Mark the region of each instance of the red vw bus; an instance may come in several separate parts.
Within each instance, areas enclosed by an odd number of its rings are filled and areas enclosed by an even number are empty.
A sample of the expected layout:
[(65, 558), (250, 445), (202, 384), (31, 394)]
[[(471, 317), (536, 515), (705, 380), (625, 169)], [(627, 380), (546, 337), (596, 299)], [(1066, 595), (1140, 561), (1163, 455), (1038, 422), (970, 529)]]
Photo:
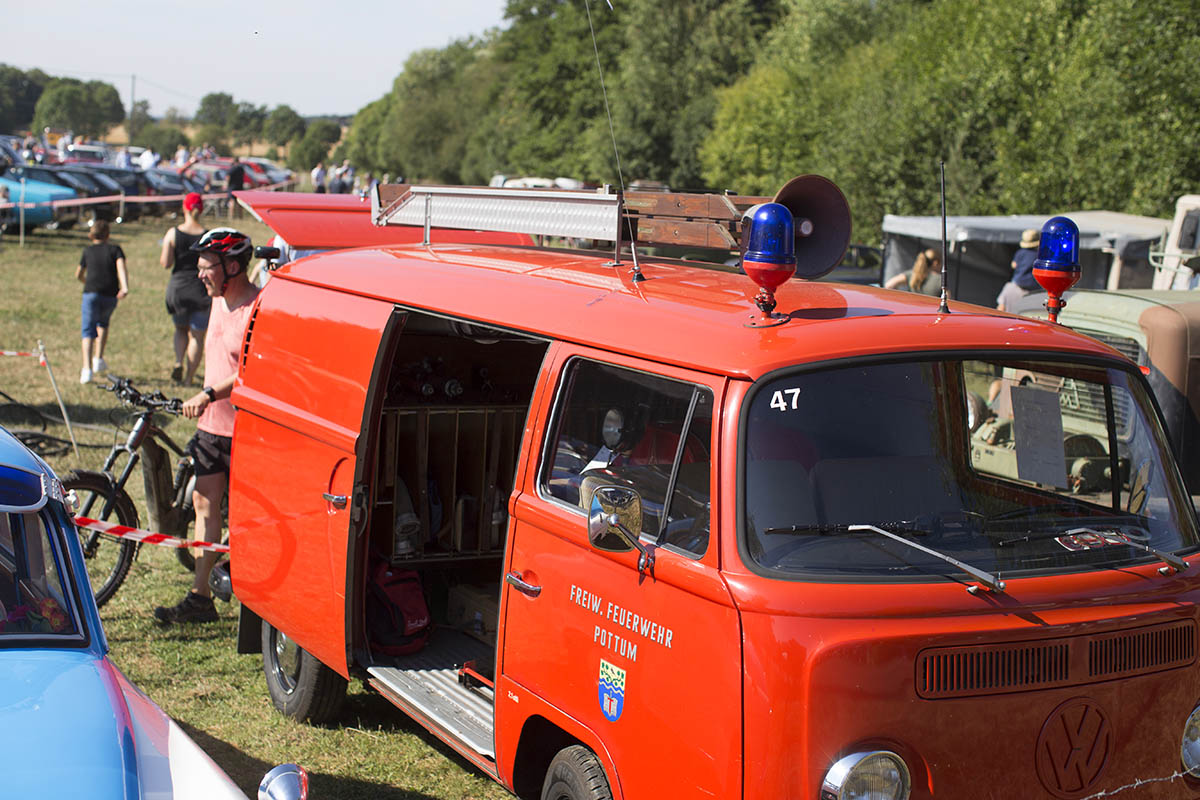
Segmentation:
[[(310, 720), (335, 719), (348, 678), (358, 677), (520, 798), (796, 798), (806, 800), (970, 798), (1200, 798), (1200, 682), (1196, 661), (1200, 533), (1143, 372), (1113, 349), (1057, 325), (884, 289), (784, 279), (793, 242), (800, 276), (814, 277), (838, 262), (850, 235), (841, 193), (813, 177), (776, 197), (790, 215), (762, 234), (760, 198), (381, 187), (372, 204), (375, 222), (435, 227), (485, 228), (617, 243), (615, 252), (441, 242), (343, 249), (295, 261), (276, 271), (250, 319), (239, 376), (229, 509), (234, 588), (242, 603), (240, 649), (261, 651), (268, 692), (282, 713)], [(736, 248), (745, 236), (744, 273), (630, 254), (620, 241), (673, 240)]]

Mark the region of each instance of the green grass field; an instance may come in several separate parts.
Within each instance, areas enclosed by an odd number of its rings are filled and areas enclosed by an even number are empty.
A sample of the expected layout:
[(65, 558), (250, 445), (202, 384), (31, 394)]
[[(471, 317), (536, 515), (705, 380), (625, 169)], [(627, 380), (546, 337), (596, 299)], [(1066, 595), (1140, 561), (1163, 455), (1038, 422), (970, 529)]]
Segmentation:
[[(221, 621), (210, 626), (160, 628), (151, 620), (153, 606), (178, 602), (190, 584), (190, 577), (167, 548), (144, 547), (124, 585), (102, 612), (113, 662), (178, 721), (251, 798), (263, 774), (276, 763), (296, 761), (311, 772), (311, 796), (319, 800), (365, 798), (498, 798), (510, 796), (380, 697), (352, 681), (350, 698), (338, 726), (316, 727), (296, 723), (277, 714), (266, 692), (259, 656), (235, 654), (237, 606), (218, 603)], [(87, 234), (80, 230), (52, 232), (39, 229), (21, 249), (12, 234), (0, 238), (0, 350), (32, 350), (42, 339), (81, 447), (79, 459), (71, 451), (47, 459), (61, 475), (73, 468), (98, 468), (114, 441), (126, 432), (128, 416), (99, 385), (80, 385), (79, 304), (81, 285), (73, 277)], [(160, 389), (169, 396), (186, 396), (194, 391), (170, 384), (173, 327), (163, 304), (168, 273), (158, 266), (159, 238), (175, 220), (163, 217), (115, 226), (112, 240), (124, 248), (129, 262), (131, 292), (114, 313), (106, 358), (112, 373), (129, 377), (143, 391)], [(0, 390), (56, 419), (61, 416), (47, 372), (34, 358), (0, 357)], [(164, 418), (169, 433), (182, 445), (195, 429), (191, 421)], [(270, 237), (266, 227), (244, 219), (235, 223), (262, 244)], [(0, 407), (0, 425), (29, 428), (13, 407)], [(145, 521), (140, 474), (133, 475), (128, 486)], [(46, 433), (67, 439), (65, 425), (51, 423)]]

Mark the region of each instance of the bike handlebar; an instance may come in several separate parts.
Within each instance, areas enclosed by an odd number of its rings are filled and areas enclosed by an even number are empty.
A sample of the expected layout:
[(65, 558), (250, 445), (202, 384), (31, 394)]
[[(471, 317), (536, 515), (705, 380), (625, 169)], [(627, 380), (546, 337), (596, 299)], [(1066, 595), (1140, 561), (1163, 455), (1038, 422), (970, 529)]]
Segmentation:
[(181, 415), (183, 401), (179, 398), (167, 398), (162, 392), (157, 390), (149, 394), (142, 393), (132, 383), (130, 379), (119, 376), (108, 374), (109, 386), (98, 387), (113, 392), (124, 404), (139, 406), (154, 411), (161, 411), (175, 415)]

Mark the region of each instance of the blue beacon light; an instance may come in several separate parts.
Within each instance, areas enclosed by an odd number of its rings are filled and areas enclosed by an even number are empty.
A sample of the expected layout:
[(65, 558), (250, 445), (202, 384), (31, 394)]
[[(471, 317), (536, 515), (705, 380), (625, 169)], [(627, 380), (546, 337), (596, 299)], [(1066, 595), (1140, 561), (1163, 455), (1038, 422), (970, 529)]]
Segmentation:
[(1033, 276), (1047, 292), (1048, 298), (1046, 305), (1051, 322), (1057, 322), (1058, 314), (1066, 304), (1061, 295), (1076, 284), (1082, 272), (1078, 260), (1079, 229), (1070, 218), (1059, 216), (1050, 219), (1043, 226), (1039, 245), (1038, 256), (1033, 265)]
[[(749, 218), (749, 231), (743, 259), (761, 264), (769, 264), (784, 267), (796, 264), (793, 214), (787, 207), (779, 203), (770, 202), (757, 205), (747, 211), (745, 216)], [(787, 279), (786, 277), (773, 286), (777, 286)], [(794, 270), (788, 272), (789, 277)]]
[(792, 277), (796, 272), (795, 231), (792, 212), (781, 203), (770, 202), (757, 205), (747, 210), (743, 216), (743, 246), (742, 268), (760, 290), (753, 300), (763, 315), (750, 324), (754, 326), (779, 324), (782, 320), (775, 318), (772, 313), (776, 305), (774, 290)]

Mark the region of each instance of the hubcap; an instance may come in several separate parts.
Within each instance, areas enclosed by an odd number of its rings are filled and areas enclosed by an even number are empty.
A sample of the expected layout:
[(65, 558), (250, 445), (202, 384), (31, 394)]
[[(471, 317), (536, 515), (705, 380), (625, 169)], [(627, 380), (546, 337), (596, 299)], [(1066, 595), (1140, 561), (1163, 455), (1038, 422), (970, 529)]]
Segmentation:
[(297, 683), (300, 664), (300, 654), (299, 647), (283, 633), (275, 630), (275, 672), (280, 684), (289, 694), (295, 690)]

